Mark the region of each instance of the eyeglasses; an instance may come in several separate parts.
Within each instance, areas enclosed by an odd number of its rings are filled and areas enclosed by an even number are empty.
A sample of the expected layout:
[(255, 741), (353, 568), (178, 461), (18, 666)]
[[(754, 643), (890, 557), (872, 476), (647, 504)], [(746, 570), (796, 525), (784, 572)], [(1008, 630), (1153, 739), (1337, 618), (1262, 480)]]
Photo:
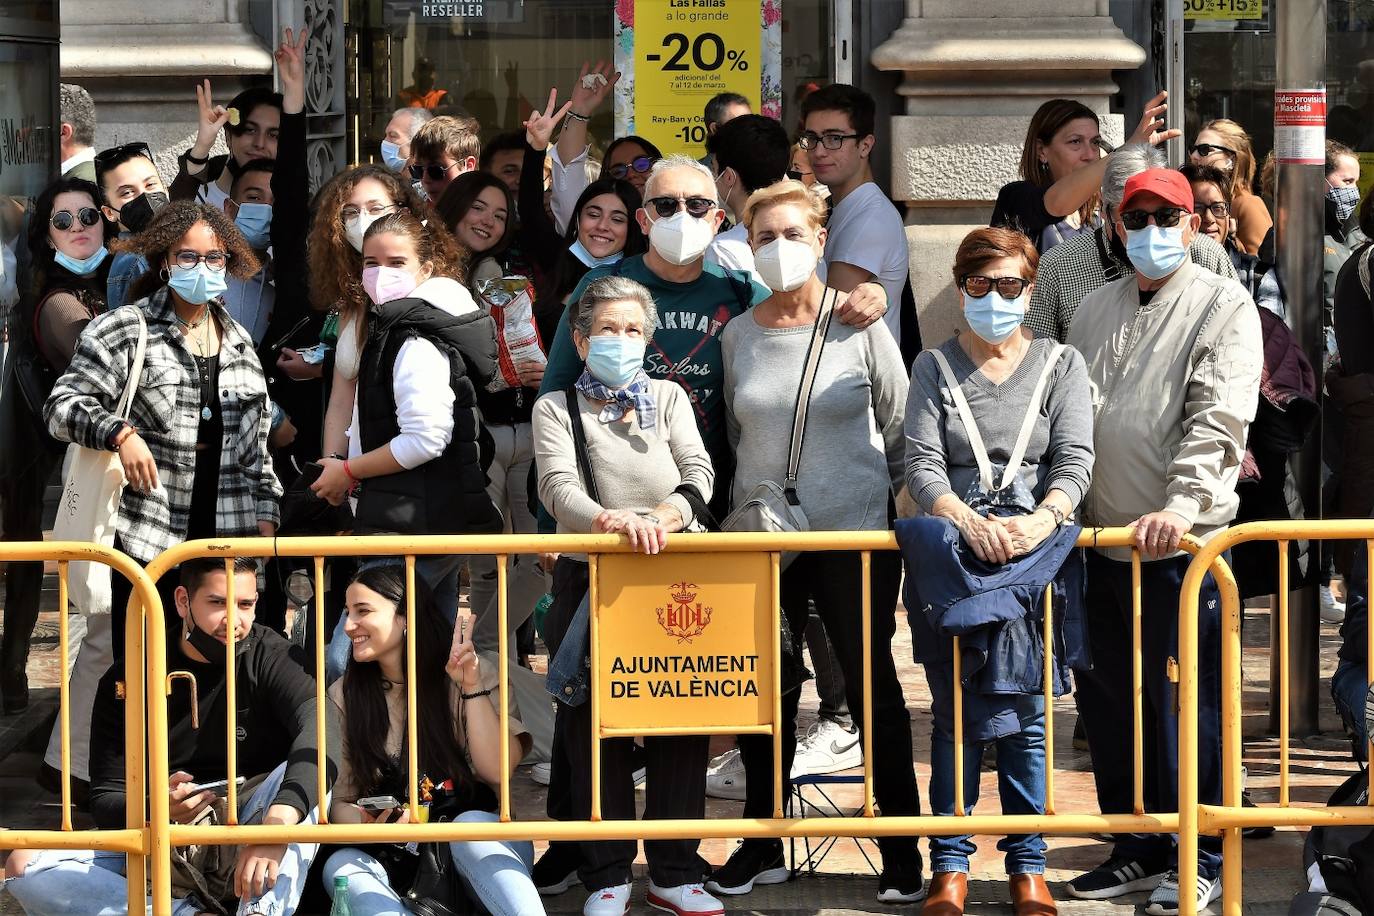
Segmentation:
[(643, 156), (637, 157), (627, 164), (617, 164), (609, 167), (607, 171), (612, 178), (623, 180), (627, 178), (631, 171), (642, 174), (648, 172), (657, 160), (652, 157)]
[(979, 275), (969, 275), (962, 278), (959, 283), (961, 289), (970, 296), (979, 297), (986, 295), (994, 288), (1003, 299), (1014, 300), (1020, 296), (1031, 281), (1017, 277), (1003, 277), (995, 278)]
[(218, 251), (210, 251), (203, 255), (191, 250), (180, 250), (173, 255), (173, 261), (176, 266), (185, 270), (190, 270), (195, 268), (203, 261), (210, 270), (220, 272), (225, 270), (231, 257), (229, 253)]
[(818, 145), (822, 145), (828, 150), (839, 150), (846, 140), (856, 140), (861, 136), (857, 133), (848, 134), (828, 133), (822, 135), (812, 131), (805, 131), (799, 136), (798, 143), (802, 149), (809, 151), (815, 149)]
[(351, 227), (357, 224), (361, 216), (365, 214), (373, 220), (392, 213), (397, 209), (396, 204), (383, 205), (377, 204), (366, 208), (351, 205), (343, 207), (340, 213), (341, 221), (345, 227)]
[(1230, 209), (1228, 204), (1223, 201), (1218, 201), (1210, 204), (1194, 201), (1194, 210), (1200, 214), (1205, 211), (1209, 213), (1214, 219), (1219, 221), (1227, 219), (1230, 214)]
[(1161, 228), (1170, 228), (1176, 226), (1183, 217), (1188, 215), (1188, 211), (1177, 207), (1165, 207), (1153, 212), (1137, 209), (1120, 212), (1120, 217), (1124, 227), (1129, 230), (1139, 230), (1144, 228), (1152, 217), (1156, 225)]
[(111, 169), (137, 155), (152, 160), (153, 156), (149, 147), (145, 142), (137, 141), (104, 150), (96, 154), (94, 158), (94, 165), (97, 172), (101, 172)]
[(420, 180), (425, 177), (435, 181), (443, 180), (452, 169), (458, 166), (456, 162), (446, 166), (437, 164), (421, 165), (410, 165), (409, 170), (413, 180)]
[(101, 215), (98, 209), (90, 207), (85, 207), (74, 213), (64, 210), (55, 212), (50, 219), (51, 225), (59, 231), (68, 231), (79, 221), (83, 227), (92, 227), (101, 221)]
[(646, 207), (652, 208), (659, 218), (668, 218), (685, 206), (689, 215), (695, 218), (702, 218), (718, 205), (715, 200), (703, 197), (694, 196), (686, 198), (660, 197), (651, 198), (645, 202)]
[(1234, 150), (1212, 144), (1198, 143), (1191, 148), (1191, 152), (1200, 157), (1204, 158), (1214, 153), (1223, 153), (1229, 155), (1234, 155)]

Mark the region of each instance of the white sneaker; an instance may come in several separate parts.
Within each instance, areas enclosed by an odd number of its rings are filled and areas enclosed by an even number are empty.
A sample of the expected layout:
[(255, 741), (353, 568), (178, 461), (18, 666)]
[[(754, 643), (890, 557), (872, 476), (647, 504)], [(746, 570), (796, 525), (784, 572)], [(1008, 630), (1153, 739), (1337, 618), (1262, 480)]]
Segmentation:
[(703, 888), (701, 883), (687, 884), (665, 888), (658, 886), (651, 881), (646, 896), (646, 901), (651, 907), (680, 916), (722, 916), (725, 911), (722, 903)]
[(532, 765), (529, 772), (529, 776), (532, 781), (540, 785), (549, 786), (551, 779), (551, 763), (547, 762), (540, 762)]
[[(1178, 871), (1171, 869), (1147, 899), (1146, 912), (1150, 916), (1176, 916), (1179, 911), (1179, 900), (1180, 892)], [(1209, 879), (1199, 874), (1197, 878), (1196, 897), (1196, 908), (1199, 913), (1222, 895), (1222, 886), (1220, 878)]]
[(706, 796), (715, 798), (735, 800), (743, 800), (745, 796), (745, 774), (741, 756), (737, 747), (712, 759), (708, 765), (706, 781)]
[(583, 916), (622, 916), (629, 911), (631, 898), (631, 884), (627, 883), (597, 890), (590, 894), (582, 910)]
[(850, 731), (834, 720), (818, 720), (798, 742), (792, 770), (792, 777), (825, 774), (862, 766), (863, 756), (858, 730)]
[(1322, 622), (1331, 623), (1340, 623), (1344, 621), (1346, 609), (1345, 603), (1336, 599), (1330, 586), (1319, 586), (1319, 615)]

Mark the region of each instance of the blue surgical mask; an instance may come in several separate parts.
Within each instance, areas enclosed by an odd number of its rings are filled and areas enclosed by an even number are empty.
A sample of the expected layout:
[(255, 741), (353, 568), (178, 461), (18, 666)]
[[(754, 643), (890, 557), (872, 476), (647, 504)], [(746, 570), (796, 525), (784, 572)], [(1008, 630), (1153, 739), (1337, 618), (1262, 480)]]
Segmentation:
[(250, 247), (256, 250), (264, 250), (270, 246), (270, 233), (273, 211), (270, 205), (259, 203), (244, 203), (239, 206), (235, 224), (243, 234)]
[(646, 348), (643, 338), (633, 338), (617, 335), (589, 337), (590, 344), (585, 366), (598, 381), (610, 388), (620, 388), (630, 383), (642, 367)]
[(382, 158), (386, 166), (394, 172), (400, 173), (404, 167), (406, 162), (406, 158), (399, 155), (400, 148), (399, 144), (383, 140), (380, 145), (380, 150)]
[(55, 250), (54, 255), (55, 262), (73, 274), (80, 276), (88, 276), (95, 272), (108, 255), (108, 250), (102, 245), (99, 249), (87, 258), (78, 260), (69, 256), (60, 250)]
[(977, 298), (965, 294), (964, 303), (965, 317), (972, 331), (983, 340), (991, 344), (998, 344), (1010, 337), (1023, 324), (1026, 307), (1025, 291), (1015, 299), (1009, 300), (1004, 298), (993, 289), (986, 294)]
[(1162, 228), (1152, 223), (1139, 230), (1127, 230), (1127, 250), (1128, 256), (1136, 271), (1150, 280), (1158, 280), (1167, 277), (1177, 270), (1188, 258), (1188, 251), (1182, 240), (1183, 224), (1172, 227)]
[(189, 269), (174, 265), (170, 267), (168, 284), (171, 289), (186, 302), (193, 305), (203, 305), (213, 298), (223, 295), (227, 288), (226, 271), (213, 271), (203, 263)]
[(590, 253), (583, 244), (580, 239), (576, 239), (569, 247), (569, 251), (574, 256), (584, 265), (589, 268), (613, 265), (619, 262), (624, 256), (623, 250), (611, 254), (601, 258), (597, 258)]

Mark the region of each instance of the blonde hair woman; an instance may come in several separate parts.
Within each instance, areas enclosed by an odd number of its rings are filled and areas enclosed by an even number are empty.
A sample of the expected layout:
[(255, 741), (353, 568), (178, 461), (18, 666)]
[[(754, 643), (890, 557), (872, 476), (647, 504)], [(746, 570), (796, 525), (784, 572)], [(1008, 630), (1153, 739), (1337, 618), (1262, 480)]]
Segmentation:
[(1231, 211), (1236, 223), (1236, 241), (1247, 254), (1255, 255), (1273, 225), (1271, 216), (1263, 201), (1252, 192), (1257, 167), (1250, 137), (1238, 123), (1228, 119), (1216, 119), (1206, 123), (1199, 132), (1190, 151), (1190, 161), (1195, 165), (1207, 165), (1220, 169), (1230, 180)]

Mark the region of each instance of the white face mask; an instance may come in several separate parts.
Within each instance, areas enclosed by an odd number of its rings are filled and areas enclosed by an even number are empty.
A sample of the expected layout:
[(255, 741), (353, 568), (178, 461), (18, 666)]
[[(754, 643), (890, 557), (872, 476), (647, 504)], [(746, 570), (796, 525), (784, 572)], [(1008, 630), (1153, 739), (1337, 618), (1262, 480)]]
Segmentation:
[(359, 214), (358, 219), (352, 224), (345, 227), (346, 239), (358, 253), (362, 253), (364, 237), (369, 226), (380, 217), (364, 213)]
[(760, 247), (755, 253), (755, 269), (768, 287), (777, 292), (787, 292), (800, 288), (815, 272), (818, 260), (811, 244), (780, 237)]
[(649, 237), (650, 243), (656, 252), (671, 264), (681, 266), (700, 259), (714, 237), (714, 228), (707, 218), (694, 218), (684, 208), (670, 216), (652, 221)]

